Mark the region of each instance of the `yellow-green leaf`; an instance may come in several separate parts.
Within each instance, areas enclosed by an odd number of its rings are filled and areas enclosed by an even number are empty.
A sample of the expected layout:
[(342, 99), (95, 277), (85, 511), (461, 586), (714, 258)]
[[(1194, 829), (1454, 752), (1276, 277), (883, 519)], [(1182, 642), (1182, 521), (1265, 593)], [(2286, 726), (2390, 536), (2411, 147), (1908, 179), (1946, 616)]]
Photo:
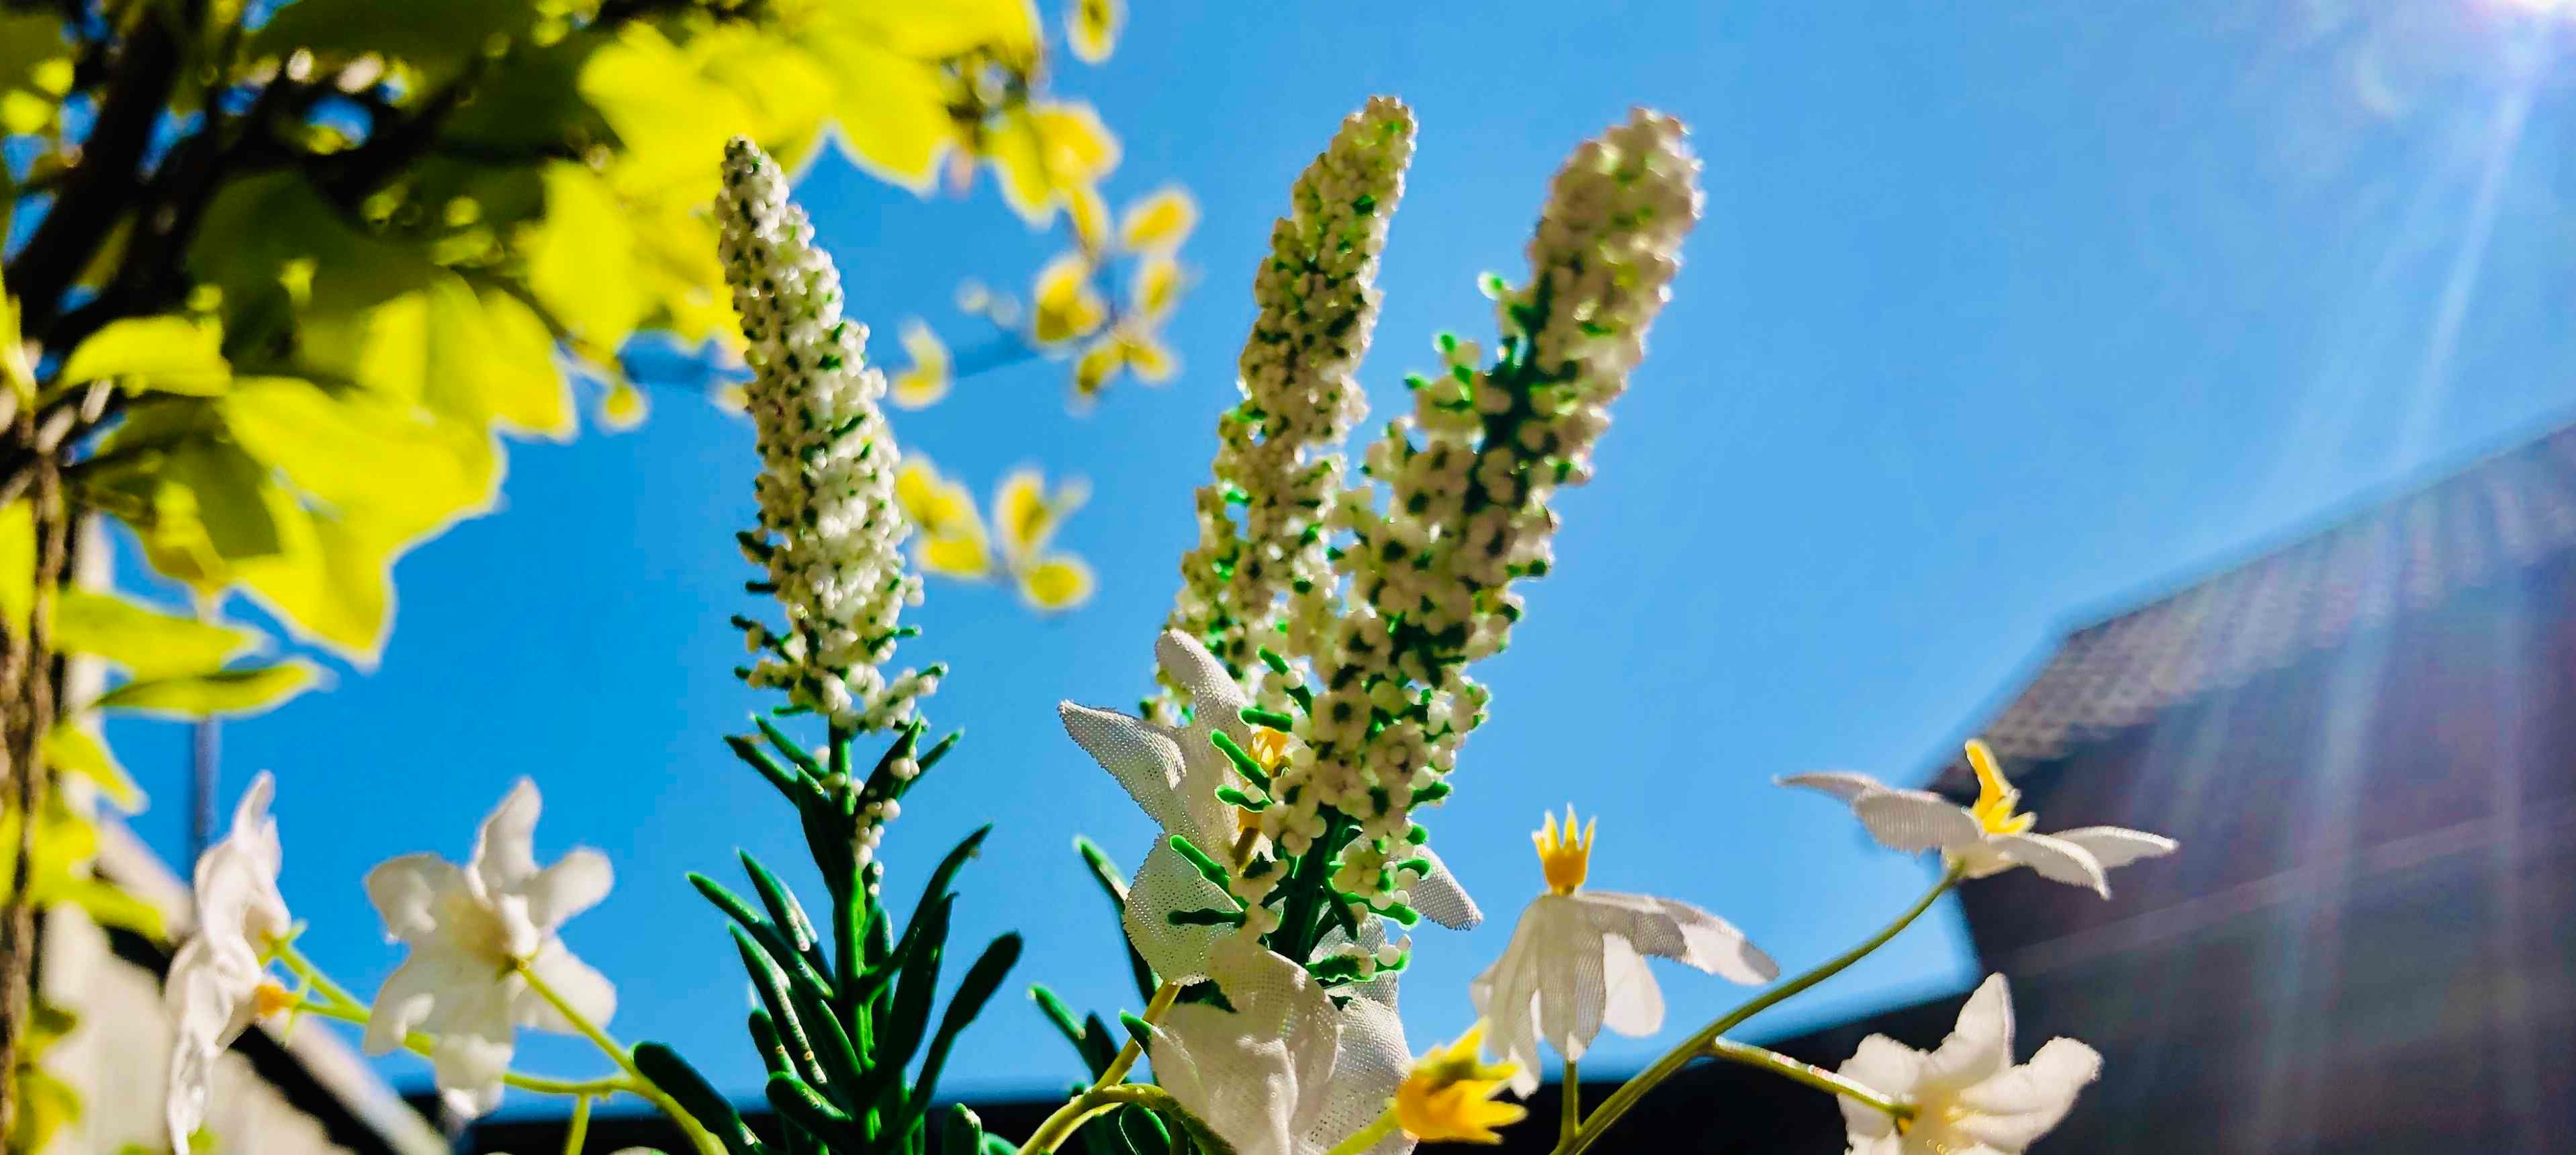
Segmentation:
[(145, 678), (215, 670), (256, 645), (260, 636), (250, 630), (202, 621), (138, 603), (110, 593), (80, 589), (66, 589), (57, 601), (54, 617), (56, 645), (64, 651), (101, 657)]
[(544, 175), (547, 204), (546, 220), (526, 241), (528, 286), (540, 302), (585, 345), (602, 352), (615, 351), (649, 314), (652, 302), (638, 284), (635, 258), (637, 241), (623, 205), (602, 178), (578, 165), (565, 162), (548, 165)]
[(949, 112), (949, 95), (944, 74), (934, 65), (900, 55), (856, 37), (820, 38), (811, 42), (816, 55), (839, 64), (835, 130), (848, 158), (866, 172), (919, 193), (928, 193), (935, 185), (940, 159), (958, 142), (956, 121)]
[(43, 749), (46, 764), (58, 772), (84, 778), (95, 784), (106, 798), (120, 809), (129, 813), (140, 811), (146, 800), (143, 792), (100, 739), (78, 725), (60, 722), (48, 730)]
[(294, 487), (345, 520), (373, 522), (403, 541), (439, 529), (462, 517), (488, 509), (497, 491), (498, 471), (488, 433), (368, 389), (327, 390), (309, 381), (273, 377), (245, 379), (223, 402), (226, 425), (247, 453), (282, 472)]
[(307, 662), (292, 660), (269, 666), (128, 682), (102, 696), (94, 705), (100, 709), (124, 709), (155, 716), (191, 718), (252, 714), (267, 711), (312, 685), (319, 670)]
[(208, 395), (222, 393), (232, 376), (221, 350), (222, 334), (215, 325), (179, 316), (152, 316), (113, 321), (73, 349), (64, 364), (60, 379), (69, 385), (114, 379), (129, 391)]

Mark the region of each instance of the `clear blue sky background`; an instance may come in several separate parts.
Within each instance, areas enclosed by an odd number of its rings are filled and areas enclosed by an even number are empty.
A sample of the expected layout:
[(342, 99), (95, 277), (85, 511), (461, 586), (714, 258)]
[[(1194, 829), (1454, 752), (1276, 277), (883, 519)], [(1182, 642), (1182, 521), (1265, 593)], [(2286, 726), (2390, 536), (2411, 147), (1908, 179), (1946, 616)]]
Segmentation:
[[(1424, 932), (1405, 997), (1417, 1048), (1467, 1025), (1466, 981), (1498, 952), (1538, 879), (1525, 836), (1543, 808), (1572, 800), (1601, 817), (1594, 884), (1692, 899), (1733, 918), (1792, 969), (1844, 948), (1924, 885), (1924, 865), (1872, 849), (1836, 806), (1772, 788), (1773, 774), (1834, 766), (1914, 779), (2017, 685), (2066, 626), (2206, 572), (2367, 493), (2566, 418), (2571, 411), (2568, 40), (2489, 1), (2229, 4), (1346, 4), (1141, 6), (1113, 64), (1064, 78), (1126, 134), (1114, 200), (1180, 179), (1206, 213), (1186, 256), (1203, 277), (1172, 332), (1188, 368), (1163, 391), (1122, 386), (1088, 418), (1067, 415), (1055, 365), (981, 377), (898, 431), (979, 489), (1025, 460), (1088, 476), (1095, 498), (1063, 537), (1100, 567), (1101, 596), (1071, 617), (1041, 622), (997, 589), (934, 583), (906, 657), (955, 663), (931, 713), (970, 735), (891, 832), (892, 890), (907, 905), (930, 861), (978, 822), (999, 832), (964, 880), (958, 944), (1017, 927), (1031, 945), (1013, 989), (965, 1038), (949, 1091), (1050, 1093), (1078, 1068), (1015, 985), (1043, 979), (1080, 1008), (1134, 1007), (1112, 927), (1067, 844), (1087, 831), (1132, 866), (1149, 827), (1055, 726), (1054, 702), (1129, 703), (1147, 686), (1150, 634), (1165, 612), (1250, 308), (1245, 287), (1292, 176), (1369, 93), (1399, 93), (1420, 113), (1420, 148), (1382, 275), (1388, 302), (1365, 378), (1385, 414), (1442, 327), (1481, 336), (1491, 324), (1475, 273), (1513, 272), (1549, 174), (1574, 144), (1642, 102), (1685, 117), (1707, 162), (1708, 213), (1589, 489), (1564, 495), (1560, 569), (1534, 588), (1512, 650), (1477, 671), (1496, 689), (1495, 720), (1468, 744), (1437, 842), (1492, 915), (1477, 933)], [(733, 847), (801, 862), (788, 811), (718, 744), (760, 702), (732, 681), (745, 570), (728, 539), (749, 517), (747, 425), (670, 393), (641, 430), (516, 451), (504, 511), (458, 528), (402, 564), (400, 623), (384, 667), (225, 732), (227, 796), (260, 766), (279, 773), (290, 895), (320, 961), (364, 989), (397, 964), (357, 884), (368, 865), (404, 850), (465, 854), (478, 819), (518, 774), (545, 787), (541, 852), (597, 845), (618, 865), (618, 890), (567, 937), (620, 984), (619, 1035), (673, 1041), (737, 1093), (755, 1088), (742, 981), (720, 921), (680, 879), (692, 867), (729, 875)], [(908, 312), (963, 328), (946, 303), (960, 276), (1020, 282), (1047, 254), (990, 195), (922, 203), (826, 161), (801, 189), (884, 353)], [(1965, 987), (1973, 978), (1952, 913), (1758, 1025), (1769, 1033)], [(136, 825), (174, 856), (184, 843), (182, 731), (134, 723), (115, 737), (158, 804)], [(1664, 976), (1675, 1031), (1731, 1005), (1739, 991), (1678, 969)], [(526, 1046), (530, 1068), (589, 1072), (579, 1046)], [(1596, 1070), (1638, 1065), (1656, 1044), (1604, 1039)]]

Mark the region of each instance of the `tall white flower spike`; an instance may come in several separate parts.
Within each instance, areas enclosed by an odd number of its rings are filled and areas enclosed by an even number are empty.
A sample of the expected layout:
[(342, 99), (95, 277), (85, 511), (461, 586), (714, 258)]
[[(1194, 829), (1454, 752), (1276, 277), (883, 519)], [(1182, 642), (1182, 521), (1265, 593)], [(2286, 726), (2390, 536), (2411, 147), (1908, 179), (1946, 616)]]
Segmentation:
[[(1212, 857), (1221, 858), (1256, 828), (1251, 816), (1217, 797), (1219, 788), (1243, 789), (1246, 783), (1214, 741), (1219, 734), (1252, 756), (1275, 765), (1284, 758), (1284, 735), (1244, 723), (1240, 714), (1249, 703), (1241, 687), (1195, 638), (1169, 629), (1157, 639), (1156, 652), (1163, 679), (1190, 694), (1190, 723), (1170, 728), (1111, 710), (1060, 702), (1059, 715), (1069, 735), (1111, 773), (1162, 830), (1129, 889), (1125, 925), (1132, 943), (1163, 980), (1185, 982), (1207, 977), (1210, 947), (1231, 927), (1171, 924), (1172, 912), (1234, 908), (1231, 898), (1170, 845), (1169, 836), (1178, 835)], [(1460, 930), (1481, 921), (1481, 913), (1437, 858), (1420, 849), (1432, 871), (1410, 882), (1417, 909), (1443, 925)]]
[(437, 1085), (453, 1110), (470, 1118), (497, 1107), (519, 1025), (572, 1034), (579, 1028), (529, 983), (530, 973), (593, 1026), (613, 1015), (616, 994), (609, 980), (574, 956), (556, 934), (566, 920), (603, 900), (612, 885), (611, 864), (597, 850), (575, 849), (551, 866), (538, 868), (531, 840), (542, 802), (534, 784), (523, 777), (484, 822), (471, 861), (462, 868), (427, 853), (402, 856), (379, 865), (366, 876), (365, 888), (386, 925), (389, 939), (409, 944), (411, 955), (382, 985), (362, 1043), (367, 1054), (387, 1054), (416, 1028), (437, 1036), (431, 1059)]
[(2022, 865), (2053, 881), (2085, 887), (2109, 898), (2106, 871), (2141, 859), (2171, 854), (2179, 845), (2170, 838), (2120, 827), (2100, 826), (2073, 829), (2046, 835), (2030, 833), (2036, 815), (2015, 811), (2020, 793), (2009, 786), (1988, 746), (1972, 739), (1964, 747), (1980, 786), (1979, 798), (1966, 808), (1932, 792), (1891, 788), (1866, 775), (1844, 772), (1808, 773), (1781, 778), (1780, 784), (1818, 790), (1847, 802), (1876, 840), (1889, 848), (1909, 853), (1939, 850), (1969, 878), (1983, 878)]
[(276, 884), (283, 862), (277, 824), (267, 811), (275, 784), (265, 771), (255, 777), (238, 804), (228, 835), (201, 854), (194, 872), (194, 932), (173, 957), (165, 982), (165, 996), (175, 1031), (164, 1115), (174, 1152), (188, 1155), (191, 1135), (205, 1122), (215, 1061), (255, 1020), (286, 1010), (294, 998), (266, 976), (265, 953), (288, 935), (293, 922)]
[[(1339, 1008), (1302, 966), (1241, 936), (1228, 936), (1215, 945), (1209, 969), (1233, 1010), (1202, 1004), (1176, 1005), (1150, 1035), (1148, 1051), (1156, 1078), (1179, 1102), (1243, 1155), (1319, 1155), (1368, 1125), (1383, 1112), (1412, 1065), (1394, 1009), (1393, 975), (1354, 988), (1349, 1006)], [(1401, 1136), (1391, 1136), (1369, 1149), (1370, 1155), (1403, 1155), (1413, 1144)]]
[(1571, 807), (1561, 836), (1551, 814), (1534, 838), (1549, 889), (1530, 903), (1502, 957), (1473, 982), (1470, 993), (1479, 1014), (1492, 1025), (1486, 1048), (1518, 1068), (1510, 1083), (1523, 1096), (1538, 1088), (1538, 1041), (1543, 1039), (1568, 1060), (1579, 1060), (1603, 1026), (1635, 1038), (1660, 1030), (1664, 1010), (1660, 992), (1644, 956), (1663, 957), (1749, 986), (1777, 978), (1777, 964), (1726, 921), (1691, 904), (1656, 897), (1583, 891), (1594, 828), (1588, 823), (1578, 833)]
[(2025, 1064), (2013, 1065), (2014, 1020), (2006, 980), (2000, 973), (1987, 978), (1962, 1008), (1955, 1031), (1932, 1053), (1918, 1052), (1882, 1035), (1869, 1035), (1837, 1073), (1912, 1105), (1916, 1114), (1902, 1125), (1878, 1108), (1847, 1097), (1839, 1100), (1845, 1115), (1851, 1155), (2017, 1155), (2063, 1120), (2082, 1088), (2099, 1077), (2101, 1058), (2091, 1047), (2070, 1038), (2051, 1039)]

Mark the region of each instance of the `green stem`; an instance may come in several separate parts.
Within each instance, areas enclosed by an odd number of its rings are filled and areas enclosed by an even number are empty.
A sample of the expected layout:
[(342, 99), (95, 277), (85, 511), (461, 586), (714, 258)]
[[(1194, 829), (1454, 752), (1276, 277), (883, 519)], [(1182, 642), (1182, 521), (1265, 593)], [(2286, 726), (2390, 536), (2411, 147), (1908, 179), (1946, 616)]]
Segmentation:
[(1899, 1121), (1911, 1120), (1915, 1113), (1915, 1108), (1831, 1071), (1790, 1058), (1768, 1049), (1723, 1038), (1710, 1042), (1707, 1052), (1713, 1057), (1770, 1071), (1825, 1092), (1857, 1101), (1876, 1109)]
[(292, 973), (319, 991), (332, 1003), (345, 1007), (363, 1008), (367, 1005), (353, 996), (350, 992), (324, 973), (298, 950), (291, 942), (280, 942), (275, 949), (275, 958)]
[[(506, 1085), (540, 1094), (578, 1096), (606, 1095), (621, 1091), (635, 1091), (633, 1080), (622, 1074), (583, 1080), (570, 1080), (505, 1071), (502, 1080)], [(350, 1007), (307, 999), (296, 1008), (302, 1012), (363, 1026), (369, 1021), (369, 1011), (363, 1007)], [(436, 1037), (420, 1032), (410, 1032), (402, 1041), (406, 1048), (424, 1057), (432, 1056), (437, 1042)]]
[(1767, 991), (1701, 1029), (1616, 1090), (1573, 1135), (1560, 1142), (1550, 1155), (1579, 1155), (1588, 1148), (1638, 1100), (1693, 1059), (1706, 1052), (1719, 1037), (1756, 1014), (1835, 975), (1879, 948), (1928, 910), (1936, 900), (1960, 880), (1964, 868), (1954, 863), (1915, 903), (1884, 928), (1855, 947), (1798, 976)]
[(1575, 1059), (1565, 1059), (1561, 1087), (1561, 1106), (1560, 1145), (1571, 1139), (1579, 1129), (1581, 1120), (1578, 1064)]
[(681, 1128), (702, 1155), (726, 1155), (723, 1145), (697, 1120), (636, 1067), (629, 1050), (592, 1022), (523, 961), (513, 967), (530, 987), (580, 1033), (617, 1063), (629, 1078), (629, 1089), (651, 1102)]
[(1041, 1123), (1020, 1149), (1022, 1155), (1047, 1155), (1055, 1150), (1087, 1121), (1122, 1104), (1130, 1104), (1161, 1112), (1174, 1112), (1185, 1118), (1189, 1117), (1169, 1093), (1156, 1086), (1123, 1083), (1091, 1088), (1076, 1096)]
[(1356, 1155), (1370, 1149), (1399, 1127), (1397, 1111), (1390, 1107), (1367, 1126), (1332, 1148), (1326, 1155)]
[[(1021, 1147), (1022, 1155), (1047, 1155), (1089, 1119), (1115, 1106), (1116, 1102), (1094, 1098), (1126, 1085), (1119, 1082), (1142, 1056), (1142, 1044), (1132, 1036), (1093, 1085), (1048, 1117)], [(1180, 983), (1167, 981), (1160, 986), (1148, 1003), (1142, 1019), (1156, 1025), (1175, 1003), (1183, 987)]]
[(587, 1094), (576, 1098), (563, 1149), (563, 1155), (581, 1155), (589, 1122), (592, 1100)]

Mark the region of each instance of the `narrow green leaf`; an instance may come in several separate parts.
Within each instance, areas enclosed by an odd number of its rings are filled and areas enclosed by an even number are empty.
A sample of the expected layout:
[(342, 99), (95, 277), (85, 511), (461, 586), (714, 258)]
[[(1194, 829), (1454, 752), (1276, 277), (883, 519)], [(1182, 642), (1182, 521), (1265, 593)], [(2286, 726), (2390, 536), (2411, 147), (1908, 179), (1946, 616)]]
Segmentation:
[(685, 876), (691, 885), (751, 937), (782, 971), (827, 992), (832, 989), (782, 934), (779, 930), (723, 885), (701, 874), (690, 872)]
[(739, 1114), (690, 1064), (663, 1043), (647, 1042), (635, 1045), (632, 1057), (638, 1071), (687, 1111), (701, 1126), (724, 1142), (731, 1155), (766, 1155), (766, 1148), (740, 1118)]
[(729, 748), (744, 762), (757, 772), (792, 803), (802, 808), (819, 804), (823, 797), (813, 781), (782, 766), (765, 751), (748, 739), (737, 735), (727, 735), (724, 740)]
[(914, 1083), (914, 1097), (925, 1102), (933, 1094), (954, 1039), (983, 1009), (1022, 953), (1022, 939), (1015, 933), (1006, 933), (993, 940), (967, 971), (949, 1001)]
[(856, 1120), (833, 1105), (811, 1086), (791, 1075), (773, 1074), (766, 1083), (765, 1094), (783, 1119), (811, 1135), (831, 1150), (863, 1151), (867, 1149), (866, 1137)]
[(220, 394), (231, 381), (231, 371), (220, 351), (222, 336), (219, 326), (174, 315), (127, 318), (109, 323), (73, 348), (57, 378), (68, 385), (115, 379), (129, 392), (151, 391), (204, 396)]
[(980, 1155), (984, 1136), (979, 1117), (970, 1109), (961, 1103), (952, 1104), (940, 1127), (939, 1155)]
[(819, 780), (824, 775), (821, 766), (791, 738), (766, 717), (755, 714), (753, 720), (763, 736), (778, 753), (785, 757), (801, 771)]
[(769, 914), (772, 925), (778, 928), (783, 938), (819, 975), (825, 968), (817, 932), (790, 889), (748, 851), (738, 851), (738, 856)]
[(1094, 1080), (1102, 1076), (1115, 1059), (1118, 1046), (1112, 1042), (1109, 1027), (1094, 1013), (1086, 1016), (1081, 1043), (1087, 1065)]
[(239, 716), (264, 712), (309, 687), (317, 678), (319, 668), (298, 659), (269, 666), (127, 682), (97, 699), (93, 706), (102, 709), (123, 709), (154, 716), (198, 719), (220, 716)]
[(1080, 1054), (1083, 1047), (1083, 1032), (1068, 1006), (1048, 988), (1042, 984), (1031, 984), (1030, 995), (1042, 1013)]
[(794, 1009), (794, 1000), (787, 987), (787, 980), (762, 948), (741, 927), (731, 927), (745, 969), (776, 1029), (780, 1043), (791, 1063), (794, 1073), (808, 1083), (828, 1082), (807, 1030)]
[(902, 967), (894, 995), (893, 1011), (888, 1034), (881, 1042), (883, 1064), (900, 1067), (908, 1064), (918, 1049), (929, 1023), (929, 1013), (935, 994), (954, 898), (945, 898), (918, 915), (915, 921), (920, 924), (919, 938)]

